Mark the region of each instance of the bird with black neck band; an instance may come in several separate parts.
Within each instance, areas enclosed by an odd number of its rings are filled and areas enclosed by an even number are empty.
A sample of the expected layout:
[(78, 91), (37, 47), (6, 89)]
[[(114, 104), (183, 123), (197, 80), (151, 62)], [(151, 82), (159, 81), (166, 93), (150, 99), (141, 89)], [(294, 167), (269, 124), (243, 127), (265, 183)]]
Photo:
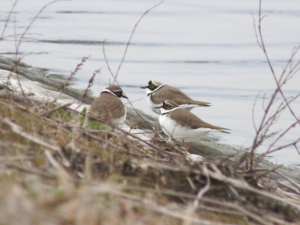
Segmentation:
[(170, 100), (174, 102), (180, 106), (182, 108), (187, 109), (185, 110), (190, 110), (195, 107), (211, 106), (209, 102), (205, 102), (194, 100), (192, 99), (180, 90), (174, 87), (158, 82), (159, 81), (150, 80), (147, 86), (141, 88), (146, 90), (148, 104), (150, 108), (154, 113), (159, 114), (160, 114), (160, 110), (157, 108), (161, 106), (165, 100)]
[(118, 86), (116, 85), (112, 85), (108, 87), (101, 91), (100, 96), (94, 100), (88, 113), (88, 116), (94, 118), (103, 120), (116, 125), (121, 124), (123, 124), (126, 118), (127, 113), (126, 108), (123, 103), (120, 99), (123, 98), (127, 98), (124, 94), (122, 89)]
[(228, 131), (229, 129), (217, 126), (212, 125), (203, 121), (195, 115), (188, 111), (183, 109), (176, 103), (170, 100), (165, 100), (162, 106), (156, 108), (160, 110), (161, 114), (159, 118), (159, 122), (162, 129), (165, 134), (171, 138), (177, 139), (182, 141), (184, 148), (185, 142), (187, 142), (186, 151), (188, 151), (190, 145), (190, 141), (196, 140), (205, 137), (208, 133), (212, 131), (216, 131), (230, 134)]

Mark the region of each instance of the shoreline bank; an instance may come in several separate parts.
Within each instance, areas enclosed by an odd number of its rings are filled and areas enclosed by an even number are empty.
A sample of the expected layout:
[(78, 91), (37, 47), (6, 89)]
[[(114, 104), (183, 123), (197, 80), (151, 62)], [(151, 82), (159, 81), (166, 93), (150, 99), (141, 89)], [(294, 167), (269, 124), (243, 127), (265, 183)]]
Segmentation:
[[(133, 109), (129, 110), (130, 124), (119, 128), (100, 123), (98, 127), (85, 127), (84, 122), (86, 118), (83, 108), (89, 105), (82, 105), (79, 112), (74, 110), (81, 102), (63, 93), (54, 104), (54, 102), (59, 92), (46, 89), (39, 83), (6, 71), (0, 70), (0, 150), (0, 186), (2, 191), (0, 195), (0, 223), (24, 224), (24, 218), (30, 224), (37, 220), (39, 224), (47, 224), (55, 222), (75, 224), (93, 219), (89, 224), (109, 223), (122, 224), (125, 220), (130, 224), (134, 224), (137, 218), (157, 224), (181, 224), (188, 220), (194, 223), (203, 224), (288, 224), (300, 222), (299, 169), (287, 167), (279, 167), (264, 160), (254, 171), (249, 171), (246, 152), (239, 151), (229, 146), (222, 146), (217, 140), (212, 138), (198, 143), (192, 143), (191, 148), (196, 154), (186, 156), (181, 148), (166, 141), (151, 129), (138, 129), (134, 127), (142, 128), (143, 122), (139, 123), (138, 117)], [(139, 111), (141, 117), (154, 127), (158, 125), (156, 120)], [(13, 205), (13, 211), (7, 209), (7, 202)], [(25, 95), (21, 94), (20, 83)], [(205, 157), (197, 158), (197, 154)]]

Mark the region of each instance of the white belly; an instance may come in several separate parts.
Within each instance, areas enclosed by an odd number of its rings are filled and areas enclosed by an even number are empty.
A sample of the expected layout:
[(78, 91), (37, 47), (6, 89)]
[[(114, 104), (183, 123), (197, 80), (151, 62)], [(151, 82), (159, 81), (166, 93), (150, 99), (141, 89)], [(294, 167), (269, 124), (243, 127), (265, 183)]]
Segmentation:
[(112, 122), (115, 124), (123, 124), (125, 121), (127, 115), (127, 111), (125, 106), (124, 105), (125, 111), (125, 113), (122, 117), (113, 119)]
[(150, 94), (147, 98), (147, 101), (150, 108), (153, 112), (160, 115), (161, 113), (160, 114), (160, 109), (155, 108), (155, 107), (159, 107), (163, 105), (161, 104), (154, 104), (151, 98), (151, 96)]
[(183, 140), (188, 142), (194, 140), (199, 139), (206, 136), (213, 129), (208, 128), (204, 128), (192, 129), (189, 127), (184, 127), (179, 124), (178, 124), (168, 116), (166, 115), (161, 115), (159, 118), (160, 126), (161, 124), (162, 129), (166, 135), (175, 139)]

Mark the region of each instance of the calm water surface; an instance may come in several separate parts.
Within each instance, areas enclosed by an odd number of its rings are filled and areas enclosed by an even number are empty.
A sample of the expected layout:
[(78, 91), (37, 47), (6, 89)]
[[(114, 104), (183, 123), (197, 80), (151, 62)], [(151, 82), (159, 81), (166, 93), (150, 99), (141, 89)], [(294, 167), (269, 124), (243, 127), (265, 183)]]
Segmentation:
[[(252, 107), (258, 92), (266, 93), (265, 101), (267, 101), (275, 87), (275, 83), (262, 51), (257, 45), (254, 32), (252, 13), (257, 17), (258, 1), (254, 0), (205, 1), (201, 0), (165, 0), (162, 4), (146, 15), (137, 28), (117, 80), (135, 107), (147, 113), (154, 115), (147, 106), (146, 95), (140, 86), (145, 86), (148, 81), (152, 79), (180, 88), (194, 99), (211, 102), (213, 106), (209, 108), (200, 108), (192, 110), (195, 114), (207, 122), (232, 129), (232, 135), (214, 134), (220, 137), (220, 142), (239, 147), (246, 147), (251, 144), (255, 133), (252, 120)], [(116, 72), (134, 25), (145, 11), (160, 1), (150, 0), (109, 0), (105, 1), (91, 0), (76, 1), (62, 1), (52, 4), (45, 9), (34, 23), (25, 37), (19, 50), (21, 56), (25, 56), (23, 61), (33, 66), (48, 69), (46, 76), (50, 77), (57, 74), (68, 76), (84, 56), (91, 56), (76, 76), (75, 88), (84, 89), (93, 71), (105, 65), (102, 42), (106, 39), (105, 51), (112, 70)], [(263, 23), (263, 33), (268, 52), (276, 73), (280, 74), (291, 53), (292, 48), (300, 44), (300, 0), (263, 0), (263, 14), (268, 14)], [(39, 10), (50, 1), (40, 0), (19, 0), (13, 11), (5, 36), (22, 33)], [(300, 165), (300, 156), (293, 147), (273, 154), (271, 161), (288, 165)], [(107, 68), (105, 66), (96, 78), (92, 90), (95, 96), (113, 80)], [(15, 50), (15, 37), (0, 41), (0, 54), (11, 57)], [(283, 89), (287, 96), (294, 96), (300, 93), (300, 74)], [(14, 0), (1, 0), (0, 17), (0, 27), (2, 28)], [(282, 130), (294, 121), (289, 112), (283, 114), (274, 130)], [(300, 130), (298, 125), (279, 144), (286, 144), (300, 137)], [(255, 112), (255, 122), (259, 123), (263, 113), (262, 106), (263, 98), (259, 98)], [(300, 100), (291, 105), (298, 116), (300, 112)], [(271, 142), (267, 142), (259, 150), (264, 151)]]

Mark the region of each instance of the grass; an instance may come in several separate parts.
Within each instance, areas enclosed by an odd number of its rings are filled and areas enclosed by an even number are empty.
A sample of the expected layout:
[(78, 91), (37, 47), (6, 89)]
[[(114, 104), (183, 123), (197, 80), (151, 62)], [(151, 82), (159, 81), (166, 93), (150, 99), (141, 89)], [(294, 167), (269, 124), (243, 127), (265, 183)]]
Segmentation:
[[(193, 223), (208, 224), (275, 224), (279, 221), (288, 224), (300, 222), (300, 194), (284, 189), (279, 189), (277, 184), (266, 175), (255, 179), (263, 173), (257, 170), (250, 173), (246, 168), (246, 162), (231, 163), (227, 161), (213, 162), (193, 162), (187, 161), (181, 149), (168, 143), (156, 136), (152, 143), (144, 143), (129, 136), (129, 134), (100, 121), (96, 121), (85, 126), (85, 111), (81, 114), (67, 108), (61, 108), (54, 104), (42, 104), (35, 111), (33, 105), (15, 101), (9, 98), (0, 98), (0, 200), (0, 224), (137, 224), (189, 224)], [(275, 183), (272, 187), (269, 182)]]

